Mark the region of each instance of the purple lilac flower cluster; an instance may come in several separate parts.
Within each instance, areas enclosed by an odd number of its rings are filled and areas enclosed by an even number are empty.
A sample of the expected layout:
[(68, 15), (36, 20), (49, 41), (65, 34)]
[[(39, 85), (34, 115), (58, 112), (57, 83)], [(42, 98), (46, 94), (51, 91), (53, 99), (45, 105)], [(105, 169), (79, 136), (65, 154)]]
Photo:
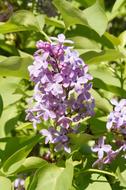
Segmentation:
[(46, 137), (45, 140), (45, 144), (50, 143), (55, 144), (55, 152), (63, 149), (67, 152), (70, 152), (70, 148), (68, 146), (69, 139), (68, 136), (69, 133), (77, 133), (76, 126), (74, 129), (72, 126), (73, 123), (79, 123), (81, 119), (94, 115), (94, 100), (89, 91), (92, 87), (91, 81), (92, 77), (88, 72), (88, 67), (79, 56), (78, 52), (74, 51), (72, 47), (63, 45), (67, 43), (72, 44), (74, 43), (70, 40), (66, 40), (64, 34), (59, 34), (57, 38), (51, 37), (52, 42), (45, 42), (41, 41), (41, 40), (37, 42), (37, 50), (34, 55), (34, 61), (33, 65), (29, 66), (28, 69), (30, 73), (31, 80), (35, 83), (34, 94), (30, 104), (34, 104), (27, 109), (27, 119), (33, 122), (33, 126), (36, 128), (37, 124), (42, 123), (42, 120), (46, 121), (51, 119), (53, 121), (53, 125), (46, 129), (40, 131), (42, 135)]
[(116, 107), (114, 109), (110, 114), (108, 118), (107, 127), (108, 131), (113, 131), (111, 132), (115, 133), (116, 137), (115, 142), (116, 144), (123, 153), (123, 155), (126, 159), (126, 99), (122, 99), (118, 102), (117, 100), (113, 99), (112, 101), (111, 99), (111, 103)]
[(100, 137), (97, 144), (92, 147), (92, 151), (95, 152), (97, 152), (98, 156), (98, 159), (93, 163), (93, 167), (95, 167), (95, 166), (99, 168), (100, 169), (104, 168), (103, 167), (103, 165), (108, 164), (110, 164), (116, 157), (120, 151), (119, 149), (115, 151), (112, 150), (112, 146), (108, 144), (105, 144), (105, 137), (103, 136), (104, 137)]
[(95, 166), (97, 165), (100, 170), (103, 166), (105, 164), (111, 163), (113, 159), (115, 159), (118, 154), (121, 153), (122, 153), (123, 157), (126, 158), (126, 99), (123, 99), (118, 102), (117, 100), (113, 99), (112, 98), (111, 103), (115, 106), (113, 111), (109, 113), (107, 124), (106, 126), (109, 133), (111, 131), (114, 135), (115, 139), (112, 141), (114, 142), (117, 149), (114, 151), (110, 145), (105, 145), (104, 143), (105, 137), (101, 137), (98, 141), (98, 144), (93, 147), (92, 146), (92, 151), (98, 153), (98, 160), (92, 165)]

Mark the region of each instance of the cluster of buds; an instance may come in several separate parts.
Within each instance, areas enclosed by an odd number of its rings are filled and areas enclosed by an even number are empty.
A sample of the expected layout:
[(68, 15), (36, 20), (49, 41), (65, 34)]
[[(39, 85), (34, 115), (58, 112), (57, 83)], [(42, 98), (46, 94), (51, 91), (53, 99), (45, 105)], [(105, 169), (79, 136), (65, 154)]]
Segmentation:
[(24, 183), (25, 185), (25, 180), (24, 176), (20, 175), (20, 177), (19, 175), (17, 179), (15, 179), (14, 184), (14, 189), (17, 190), (25, 190)]
[(85, 118), (94, 115), (94, 100), (90, 93), (90, 89), (92, 88), (91, 79), (92, 81), (92, 76), (88, 72), (88, 67), (79, 56), (78, 52), (74, 51), (72, 46), (67, 46), (64, 44), (73, 44), (73, 41), (69, 40), (66, 40), (64, 35), (60, 34), (57, 38), (53, 37), (49, 38), (54, 42), (45, 42), (41, 41), (41, 40), (37, 42), (37, 50), (34, 55), (34, 60), (33, 65), (29, 66), (28, 68), (30, 75), (31, 81), (33, 81), (35, 85), (34, 90), (34, 94), (30, 103), (29, 109), (27, 111), (27, 119), (33, 122), (34, 129), (38, 126), (36, 124), (41, 124), (43, 120), (46, 121), (50, 120), (54, 123), (46, 129), (42, 129), (40, 132), (45, 138), (45, 144), (50, 143), (54, 144), (54, 150), (57, 151), (64, 149), (66, 152), (70, 152), (70, 149), (68, 145), (69, 141), (68, 133), (76, 133), (80, 121)]
[(108, 131), (108, 132), (112, 132), (114, 136), (115, 137), (113, 141), (115, 145), (117, 148), (116, 150), (112, 150), (112, 147), (109, 145), (105, 145), (104, 143), (105, 137), (101, 137), (98, 141), (97, 145), (95, 145), (92, 149), (93, 152), (97, 152), (98, 154), (98, 160), (92, 165), (94, 166), (98, 165), (98, 168), (102, 168), (104, 164), (107, 164), (112, 162), (116, 157), (119, 153), (125, 158), (126, 158), (126, 99), (123, 99), (118, 102), (114, 99), (112, 99), (111, 102), (115, 107), (114, 107), (113, 111), (109, 114), (107, 123), (106, 127)]

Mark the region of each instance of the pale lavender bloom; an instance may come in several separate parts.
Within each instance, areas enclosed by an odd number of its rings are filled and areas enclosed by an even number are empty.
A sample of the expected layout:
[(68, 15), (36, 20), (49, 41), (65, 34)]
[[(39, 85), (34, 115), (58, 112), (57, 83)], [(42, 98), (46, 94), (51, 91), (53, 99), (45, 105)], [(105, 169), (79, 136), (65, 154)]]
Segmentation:
[(123, 152), (122, 158), (123, 156), (126, 160), (126, 141), (124, 141), (123, 143), (122, 141), (122, 146), (120, 148), (121, 152), (122, 150)]
[(106, 156), (101, 158), (99, 158), (93, 163), (92, 167), (98, 167), (99, 169), (103, 169), (103, 167), (105, 164), (109, 164), (114, 160), (115, 160), (119, 153), (120, 153), (121, 149), (117, 149), (116, 151), (111, 150), (107, 152), (106, 151)]
[(23, 190), (24, 190), (25, 179), (20, 177), (18, 178), (14, 181), (14, 186), (15, 190), (20, 190), (18, 189)]
[(69, 145), (66, 143), (62, 144), (62, 143), (59, 144), (57, 144), (54, 149), (56, 152), (60, 151), (64, 149), (66, 151), (64, 152), (70, 153), (71, 152), (71, 148), (67, 146)]
[(126, 141), (123, 145), (123, 146), (122, 150), (125, 151), (126, 151)]
[(114, 106), (115, 104), (114, 110), (111, 112), (110, 113), (108, 117), (107, 125), (106, 126), (109, 131), (111, 130), (119, 132), (121, 134), (126, 134), (126, 99), (123, 99), (118, 102), (114, 99), (113, 98), (111, 102)]
[(55, 37), (51, 37), (50, 39), (55, 41), (61, 44), (65, 43), (69, 43), (73, 44), (73, 41), (69, 40), (66, 40), (64, 34), (59, 34), (57, 38)]
[(63, 94), (63, 92), (64, 92), (61, 84), (55, 83), (48, 83), (45, 89), (46, 92), (50, 92), (55, 96), (57, 96), (59, 94)]
[(60, 151), (64, 149), (65, 151), (70, 153), (70, 148), (68, 146), (69, 139), (67, 135), (69, 132), (68, 130), (62, 129), (60, 131), (56, 130), (52, 127), (51, 127), (47, 130), (48, 129), (43, 129), (40, 131), (40, 135), (41, 134), (46, 137), (45, 140), (45, 144), (50, 143), (55, 144), (55, 148), (53, 149), (57, 152), (58, 151)]
[(63, 116), (58, 120), (58, 125), (60, 125), (60, 126), (65, 128), (68, 129), (70, 125), (71, 121), (71, 119), (67, 117)]
[(41, 134), (46, 137), (45, 140), (45, 144), (50, 143), (48, 142), (53, 143), (55, 136), (58, 135), (57, 131), (52, 127), (51, 127), (47, 130), (48, 129), (43, 129), (40, 131), (40, 135)]
[(98, 158), (101, 160), (103, 158), (104, 154), (104, 152), (107, 153), (110, 151), (111, 151), (111, 146), (107, 144), (104, 144), (105, 138), (106, 137), (101, 137), (100, 139), (99, 137), (98, 144), (93, 147), (92, 146), (92, 151), (95, 152), (99, 153), (98, 154)]
[(120, 151), (124, 152), (123, 153), (123, 157), (126, 158), (126, 141), (122, 142), (121, 141)]

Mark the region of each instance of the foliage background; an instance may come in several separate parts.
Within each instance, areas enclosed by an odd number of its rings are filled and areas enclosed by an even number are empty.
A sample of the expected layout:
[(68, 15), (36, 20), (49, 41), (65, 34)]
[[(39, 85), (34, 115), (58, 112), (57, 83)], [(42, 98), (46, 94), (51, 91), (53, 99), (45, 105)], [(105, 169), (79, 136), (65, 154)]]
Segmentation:
[[(90, 190), (95, 188), (100, 189), (122, 189), (126, 189), (126, 175), (125, 160), (121, 158), (115, 161), (103, 171), (92, 169), (92, 164), (95, 159), (91, 154), (90, 147), (95, 139), (100, 136), (104, 135), (108, 135), (108, 140), (114, 138), (112, 134), (107, 134), (106, 127), (107, 116), (112, 109), (112, 105), (110, 103), (110, 99), (114, 97), (122, 98), (126, 98), (126, 61), (125, 57), (126, 49), (126, 0), (113, 0), (109, 1), (105, 0), (52, 0), (7, 0), (1, 0), (0, 3), (0, 168), (0, 184), (1, 190), (9, 190), (14, 189), (14, 179), (21, 177), (25, 179), (25, 189), (30, 190), (84, 190)], [(46, 157), (48, 147), (44, 146), (44, 141), (42, 137), (34, 131), (31, 123), (25, 121), (25, 111), (27, 107), (28, 98), (32, 96), (33, 84), (29, 82), (29, 77), (27, 68), (33, 61), (33, 54), (36, 49), (35, 44), (39, 39), (48, 40), (48, 36), (55, 36), (60, 33), (64, 33), (67, 38), (75, 41), (75, 49), (79, 51), (81, 57), (89, 67), (89, 72), (94, 76), (92, 93), (95, 98), (96, 104), (95, 116), (81, 123), (84, 132), (81, 137), (76, 136), (71, 139), (71, 143), (75, 150), (69, 155), (65, 154), (57, 155), (53, 155), (49, 158)], [(87, 134), (93, 135), (93, 139), (88, 139)], [(43, 123), (41, 128), (48, 126), (48, 123)]]

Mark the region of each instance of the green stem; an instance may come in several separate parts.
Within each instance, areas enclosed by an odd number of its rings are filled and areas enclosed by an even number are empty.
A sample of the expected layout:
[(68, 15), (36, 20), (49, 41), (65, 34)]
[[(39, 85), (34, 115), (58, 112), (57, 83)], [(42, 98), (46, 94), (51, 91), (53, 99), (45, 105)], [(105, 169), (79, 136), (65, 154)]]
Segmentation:
[(116, 178), (116, 175), (113, 173), (107, 171), (95, 169), (86, 169), (88, 170), (84, 170), (80, 172), (78, 172), (78, 174), (90, 172), (103, 174), (111, 176)]
[(51, 43), (51, 41), (47, 34), (43, 31), (40, 32), (44, 35), (45, 39)]

